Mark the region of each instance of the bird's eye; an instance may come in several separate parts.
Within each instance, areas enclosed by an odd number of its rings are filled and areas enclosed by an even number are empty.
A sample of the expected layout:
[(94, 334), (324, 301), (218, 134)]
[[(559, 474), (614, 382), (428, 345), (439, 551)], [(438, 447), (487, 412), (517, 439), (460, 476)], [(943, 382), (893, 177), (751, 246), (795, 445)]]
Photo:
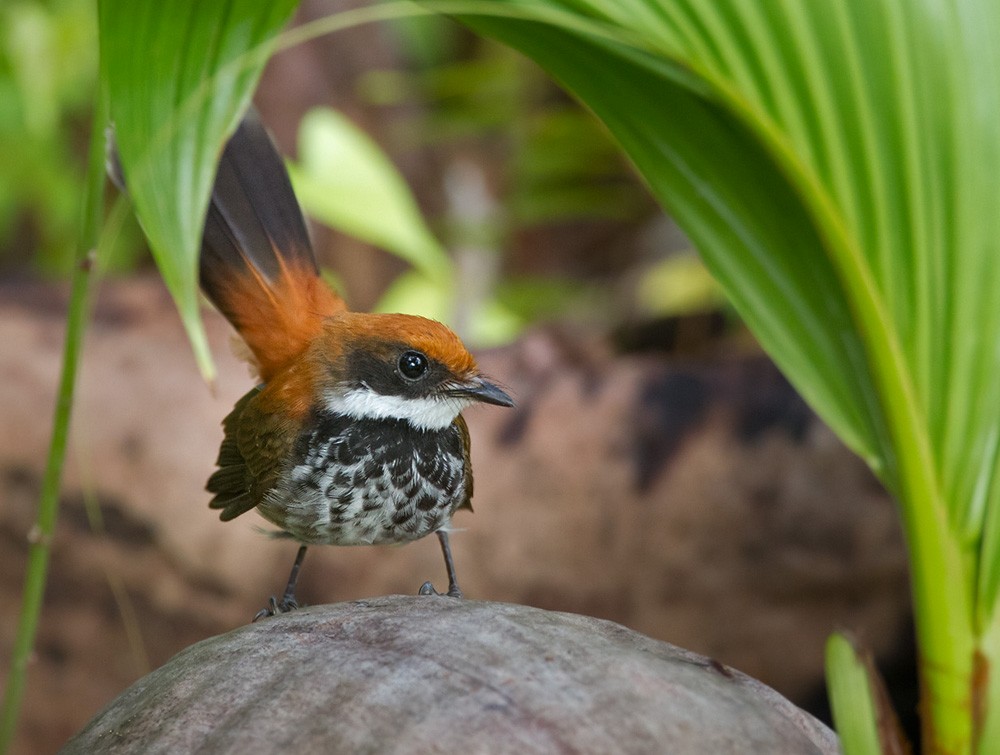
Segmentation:
[(398, 369), (404, 378), (411, 380), (416, 380), (423, 376), (428, 367), (428, 362), (426, 357), (422, 354), (416, 351), (407, 351), (400, 356), (398, 363)]

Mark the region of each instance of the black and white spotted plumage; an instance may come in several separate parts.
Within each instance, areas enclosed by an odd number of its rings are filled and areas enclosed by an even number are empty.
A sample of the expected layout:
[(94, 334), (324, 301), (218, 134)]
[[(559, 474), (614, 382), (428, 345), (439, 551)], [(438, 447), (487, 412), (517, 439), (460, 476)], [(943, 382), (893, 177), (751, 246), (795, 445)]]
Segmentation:
[(356, 545), (409, 542), (448, 527), (453, 513), (460, 507), (471, 508), (472, 480), (467, 428), (461, 415), (443, 429), (418, 428), (406, 420), (391, 418), (358, 418), (326, 411), (316, 411), (276, 462), (261, 467), (251, 455), (254, 449), (268, 446), (266, 435), (239, 439), (240, 414), (250, 402), (241, 401), (226, 422), (227, 437), (220, 452), (219, 468), (209, 482), (209, 490), (217, 494), (211, 505), (222, 510), (226, 519), (256, 506), (260, 514), (302, 544)]

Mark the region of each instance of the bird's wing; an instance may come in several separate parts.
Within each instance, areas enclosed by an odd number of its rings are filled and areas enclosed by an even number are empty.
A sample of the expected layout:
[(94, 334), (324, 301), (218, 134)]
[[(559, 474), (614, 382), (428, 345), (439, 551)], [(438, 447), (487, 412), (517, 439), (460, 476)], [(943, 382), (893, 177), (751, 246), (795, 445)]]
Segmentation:
[(458, 428), (461, 437), (465, 469), (464, 488), (465, 486), (463, 501), (458, 508), (465, 508), (472, 511), (472, 498), (474, 485), (471, 458), (470, 454), (471, 450), (471, 445), (470, 436), (467, 424), (463, 416), (458, 414), (453, 424)]
[(298, 434), (296, 419), (285, 414), (268, 412), (261, 407), (261, 402), (254, 400), (263, 389), (258, 386), (241, 398), (223, 422), (225, 436), (221, 445), (217, 463), (219, 467), (206, 484), (207, 490), (215, 494), (209, 505), (212, 509), (221, 509), (220, 518), (226, 522), (254, 508), (274, 488), (291, 453)]

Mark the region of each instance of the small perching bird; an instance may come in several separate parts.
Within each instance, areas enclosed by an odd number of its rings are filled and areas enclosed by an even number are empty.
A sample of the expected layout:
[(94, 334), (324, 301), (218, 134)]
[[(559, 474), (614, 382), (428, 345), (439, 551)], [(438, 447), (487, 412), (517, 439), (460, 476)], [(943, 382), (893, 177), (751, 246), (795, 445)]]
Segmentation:
[[(247, 115), (224, 149), (206, 219), (200, 262), (200, 286), (245, 342), (261, 383), (240, 399), (224, 421), (225, 436), (207, 489), (215, 495), (210, 504), (227, 521), (253, 509), (301, 544), (285, 592), (258, 615), (271, 615), (296, 608), (295, 583), (307, 546), (317, 544), (349, 545), (405, 543), (436, 532), (440, 540), (449, 578), (448, 595), (461, 597), (446, 535), (455, 510), (470, 506), (473, 489), (469, 433), (460, 411), (477, 402), (512, 407), (511, 397), (481, 374), (474, 359), (454, 332), (438, 322), (410, 315), (355, 313), (321, 280), (306, 228), (284, 166), (260, 120), (252, 113)], [(420, 588), (422, 595), (435, 592), (429, 581)]]

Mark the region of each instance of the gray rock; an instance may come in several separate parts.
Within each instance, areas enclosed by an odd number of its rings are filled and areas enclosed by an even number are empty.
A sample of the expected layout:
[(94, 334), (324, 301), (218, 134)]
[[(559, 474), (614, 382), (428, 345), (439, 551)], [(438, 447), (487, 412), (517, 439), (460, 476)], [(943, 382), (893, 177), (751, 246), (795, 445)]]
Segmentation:
[(193, 645), (125, 691), (65, 746), (65, 753), (385, 752), (450, 753), (838, 753), (833, 732), (761, 683), (712, 660), (646, 637), (609, 621), (515, 605), (445, 598), (395, 597), (314, 607), (261, 621)]

